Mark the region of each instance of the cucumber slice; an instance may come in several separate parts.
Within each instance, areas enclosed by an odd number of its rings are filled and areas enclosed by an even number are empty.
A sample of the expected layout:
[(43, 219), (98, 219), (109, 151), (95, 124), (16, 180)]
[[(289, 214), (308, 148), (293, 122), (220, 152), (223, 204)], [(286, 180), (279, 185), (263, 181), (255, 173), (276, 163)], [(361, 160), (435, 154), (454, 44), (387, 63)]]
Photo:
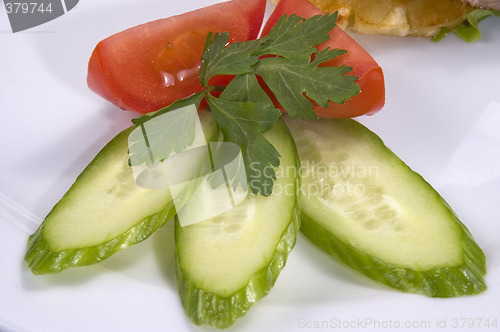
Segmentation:
[(302, 186), (301, 190), (302, 220), (301, 232), (316, 245), (345, 264), (379, 282), (403, 291), (418, 293), (433, 297), (446, 297), (475, 294), (487, 289), (483, 278), (486, 272), (485, 256), (469, 232), (444, 200), (421, 176), (414, 172), (390, 150), (384, 144), (378, 136), (353, 119), (308, 121), (306, 125), (299, 121), (287, 121), (295, 140), (301, 161)]
[(175, 235), (177, 258), (177, 276), (181, 301), (187, 315), (195, 324), (221, 328), (227, 328), (247, 312), (252, 305), (266, 295), (274, 285), (280, 272), (285, 266), (288, 255), (295, 244), (300, 222), (297, 190), (299, 186), (297, 172), (298, 161), (295, 146), (289, 132), (284, 123), (281, 121), (264, 136), (276, 147), (281, 156), (280, 166), (277, 170), (277, 179), (274, 184), (273, 194), (268, 197), (256, 196), (250, 193), (240, 205), (214, 218), (183, 227), (177, 221), (175, 225)]
[[(56, 273), (71, 267), (91, 265), (103, 260), (126, 247), (143, 241), (175, 215), (176, 211), (174, 201), (168, 189), (147, 189), (137, 186), (131, 168), (128, 164), (128, 136), (135, 127), (133, 126), (120, 133), (104, 147), (78, 177), (72, 186), (50, 212), (38, 229), (28, 240), (28, 249), (24, 259), (34, 274)], [(219, 134), (214, 117), (208, 112), (201, 112), (200, 117), (205, 133), (211, 139)], [(175, 203), (182, 198), (180, 194)]]

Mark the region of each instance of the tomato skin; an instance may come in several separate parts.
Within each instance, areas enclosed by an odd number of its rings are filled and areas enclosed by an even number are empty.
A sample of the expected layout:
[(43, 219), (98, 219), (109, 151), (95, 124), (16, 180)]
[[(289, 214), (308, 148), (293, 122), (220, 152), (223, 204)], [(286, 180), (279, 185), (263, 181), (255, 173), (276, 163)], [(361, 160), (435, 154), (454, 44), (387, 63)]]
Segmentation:
[[(329, 34), (331, 38), (323, 44), (317, 46), (318, 50), (322, 50), (328, 47), (332, 49), (338, 48), (347, 50), (347, 53), (339, 56), (329, 61), (322, 64), (322, 66), (332, 66), (347, 65), (354, 69), (349, 73), (358, 77), (358, 84), (361, 90), (359, 94), (348, 100), (343, 104), (338, 104), (331, 102), (328, 108), (323, 108), (317, 105), (315, 107), (316, 114), (321, 118), (349, 118), (367, 114), (373, 114), (382, 108), (385, 103), (385, 86), (383, 72), (381, 68), (377, 63), (367, 52), (339, 27), (335, 26)], [(315, 15), (323, 15), (324, 13), (307, 0), (281, 0), (276, 7), (267, 21), (262, 31), (262, 35), (266, 35), (282, 15), (290, 15), (295, 14), (304, 18), (309, 18)]]
[[(144, 114), (165, 107), (174, 101), (188, 96), (202, 89), (198, 76), (205, 41), (209, 32), (229, 32), (229, 42), (243, 41), (257, 38), (265, 12), (266, 0), (232, 0), (171, 17), (150, 22), (128, 29), (104, 39), (97, 44), (90, 58), (88, 66), (87, 83), (91, 90), (122, 109), (131, 110)], [(213, 83), (218, 84), (227, 83), (227, 79)]]

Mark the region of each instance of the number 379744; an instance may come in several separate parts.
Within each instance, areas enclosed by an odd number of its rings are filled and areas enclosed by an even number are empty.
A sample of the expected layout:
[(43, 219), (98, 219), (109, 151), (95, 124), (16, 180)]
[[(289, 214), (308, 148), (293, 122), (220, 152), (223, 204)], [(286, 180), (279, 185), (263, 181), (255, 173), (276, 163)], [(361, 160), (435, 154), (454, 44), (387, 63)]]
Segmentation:
[(9, 14), (13, 13), (18, 14), (22, 13), (24, 14), (45, 13), (52, 13), (52, 8), (51, 3), (46, 4), (42, 3), (32, 2), (6, 2), (5, 5), (7, 13)]

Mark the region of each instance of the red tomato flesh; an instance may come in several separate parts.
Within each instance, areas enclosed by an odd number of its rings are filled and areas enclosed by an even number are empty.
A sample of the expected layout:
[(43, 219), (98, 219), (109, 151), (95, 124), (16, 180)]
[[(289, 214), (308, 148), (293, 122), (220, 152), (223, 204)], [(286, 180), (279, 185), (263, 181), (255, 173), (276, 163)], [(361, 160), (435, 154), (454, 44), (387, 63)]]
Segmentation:
[(202, 54), (206, 38), (209, 32), (229, 32), (229, 42), (244, 41), (257, 38), (264, 16), (266, 0), (232, 0), (203, 8), (180, 15), (158, 20), (137, 26), (116, 34), (103, 40), (97, 44), (89, 60), (87, 82), (90, 89), (122, 109), (131, 110), (141, 113), (155, 111), (170, 104), (174, 101), (188, 96), (202, 90), (198, 77)]
[[(361, 90), (359, 94), (348, 100), (343, 104), (338, 104), (331, 102), (328, 108), (323, 108), (315, 104), (316, 114), (321, 118), (349, 118), (359, 116), (365, 114), (372, 114), (383, 108), (385, 101), (385, 88), (383, 72), (381, 68), (373, 58), (356, 42), (339, 27), (335, 25), (335, 28), (329, 33), (330, 39), (317, 47), (320, 51), (330, 46), (330, 50), (336, 48), (347, 50), (346, 53), (322, 64), (324, 66), (332, 66), (347, 65), (354, 69), (349, 73), (359, 78), (357, 82)], [(262, 31), (262, 35), (266, 35), (282, 15), (290, 15), (295, 14), (306, 19), (316, 15), (322, 15), (325, 13), (306, 0), (281, 0), (272, 13)]]

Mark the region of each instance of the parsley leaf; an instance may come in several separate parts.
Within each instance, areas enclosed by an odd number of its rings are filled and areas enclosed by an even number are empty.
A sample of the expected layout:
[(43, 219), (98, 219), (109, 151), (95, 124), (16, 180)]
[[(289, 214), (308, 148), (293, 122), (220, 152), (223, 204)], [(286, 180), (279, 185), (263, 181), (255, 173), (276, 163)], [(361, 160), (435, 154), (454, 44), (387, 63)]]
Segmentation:
[(307, 56), (318, 51), (315, 46), (324, 42), (330, 38), (328, 34), (336, 24), (337, 12), (333, 14), (317, 15), (305, 20), (299, 16), (293, 15), (287, 17), (286, 15), (282, 16), (268, 34), (262, 39), (263, 43), (259, 51), (259, 55), (265, 55), (270, 54), (285, 57)]
[(312, 99), (322, 107), (328, 107), (329, 101), (341, 103), (360, 92), (359, 87), (356, 82), (357, 78), (351, 75), (344, 75), (353, 69), (347, 66), (331, 67), (319, 67), (318, 65), (339, 55), (340, 51), (327, 49), (318, 53), (313, 61), (305, 57), (283, 58), (277, 57), (262, 58), (256, 66), (256, 73), (261, 76), (272, 91), (280, 103), (292, 118), (311, 119), (317, 118), (313, 109), (313, 105), (308, 98)]
[(245, 42), (235, 42), (225, 46), (228, 42), (229, 38), (229, 34), (225, 32), (221, 34), (217, 33), (213, 37), (210, 32), (207, 38), (202, 58), (202, 65), (199, 76), (200, 82), (203, 86), (207, 87), (211, 77), (218, 75), (241, 75), (252, 71), (251, 66), (257, 63), (258, 57), (253, 54), (255, 50), (260, 44), (261, 40), (253, 40)]
[(274, 108), (274, 104), (268, 95), (261, 87), (254, 73), (237, 76), (233, 79), (229, 85), (225, 88), (221, 96), (222, 97), (227, 100), (234, 101), (247, 101), (257, 103), (267, 104), (269, 107)]
[(253, 73), (234, 78), (218, 99), (209, 94), (207, 101), (224, 135), (224, 140), (239, 145), (241, 149), (247, 175), (247, 181), (253, 193), (268, 196), (272, 193), (273, 182), (276, 178), (274, 167), (279, 166), (279, 154), (272, 144), (261, 135), (272, 128), (280, 116), (280, 111), (275, 109), (270, 99), (260, 87)]
[(272, 101), (267, 94), (260, 86), (254, 74), (245, 74), (247, 75), (236, 76), (222, 93), (220, 97), (230, 101), (241, 101), (255, 103), (260, 106), (260, 110), (254, 114), (257, 118), (255, 120), (256, 127), (246, 144), (241, 146), (243, 158), (247, 175), (247, 180), (250, 187), (255, 194), (259, 193), (267, 197), (272, 191), (273, 181), (276, 177), (274, 167), (279, 167), (279, 153), (270, 142), (261, 135), (271, 129), (281, 114), (280, 110), (276, 109)]

